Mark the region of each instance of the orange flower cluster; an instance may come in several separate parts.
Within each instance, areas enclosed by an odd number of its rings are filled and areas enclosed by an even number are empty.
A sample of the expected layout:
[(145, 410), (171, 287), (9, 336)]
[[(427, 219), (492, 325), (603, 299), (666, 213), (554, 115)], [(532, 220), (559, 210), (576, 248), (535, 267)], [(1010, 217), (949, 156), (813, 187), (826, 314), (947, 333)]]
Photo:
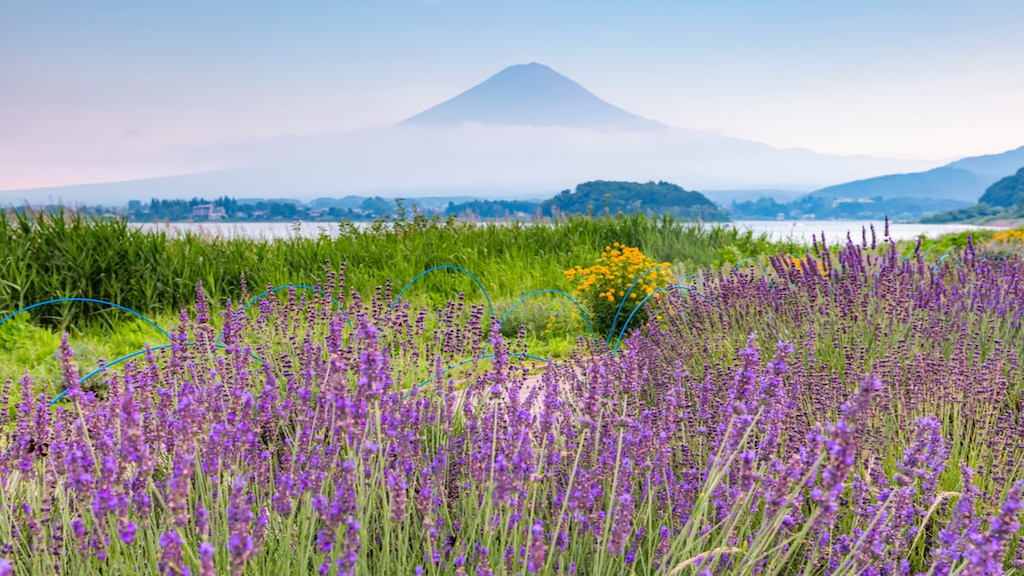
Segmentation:
[[(795, 256), (790, 255), (791, 264), (795, 268), (802, 271), (807, 262)], [(821, 262), (822, 261), (816, 261), (817, 270), (822, 276), (826, 276), (826, 272)]]
[(990, 244), (1001, 243), (1012, 243), (1024, 245), (1024, 230), (1018, 229), (1014, 229), (1010, 230), (1006, 230), (998, 232), (991, 238)]
[[(637, 278), (643, 275), (629, 296), (629, 300), (622, 308), (622, 315), (628, 315), (645, 296), (653, 294), (660, 288), (673, 284), (675, 280), (668, 262), (658, 263), (644, 255), (638, 248), (628, 246), (615, 242), (612, 246), (607, 246), (595, 264), (587, 268), (577, 266), (565, 272), (567, 280), (576, 283), (575, 293), (582, 298), (594, 314), (597, 325), (610, 324), (619, 302), (626, 297), (627, 291)], [(657, 293), (653, 297), (660, 298), (661, 294)], [(644, 275), (647, 270), (656, 269)]]

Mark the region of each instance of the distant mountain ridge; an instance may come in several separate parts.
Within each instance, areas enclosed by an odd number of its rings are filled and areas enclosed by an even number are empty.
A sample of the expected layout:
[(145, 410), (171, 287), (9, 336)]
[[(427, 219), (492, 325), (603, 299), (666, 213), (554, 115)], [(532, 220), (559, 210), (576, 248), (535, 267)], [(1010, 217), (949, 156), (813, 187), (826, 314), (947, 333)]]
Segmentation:
[(924, 222), (976, 221), (986, 218), (1008, 217), (1007, 212), (1024, 206), (1024, 146), (1003, 153), (964, 158), (927, 171), (879, 176), (822, 188), (790, 202), (780, 203), (771, 198), (762, 198), (756, 201), (734, 202), (731, 206), (732, 213), (741, 217), (768, 218), (773, 216), (796, 217), (812, 214), (816, 217), (871, 218), (886, 215), (902, 220), (920, 219)]
[(972, 203), (977, 202), (986, 189), (1002, 177), (1013, 173), (1024, 164), (1024, 146), (1003, 153), (964, 158), (934, 169), (920, 172), (887, 175), (853, 181), (812, 191), (811, 196), (830, 198), (866, 198), (881, 197), (885, 199), (900, 198), (932, 198)]
[(866, 198), (881, 197), (886, 199), (896, 197), (953, 199), (967, 201), (978, 196), (991, 182), (989, 177), (948, 165), (923, 172), (888, 175), (853, 181), (820, 189), (811, 193), (811, 196), (833, 198)]
[(454, 127), (467, 123), (510, 126), (555, 126), (610, 130), (641, 131), (667, 129), (665, 125), (625, 111), (602, 100), (574, 81), (547, 66), (533, 62), (508, 67), (479, 84), (402, 122), (407, 125), (445, 126)]
[(1024, 165), (1024, 146), (1001, 153), (967, 157), (948, 164), (949, 167), (963, 169), (978, 174), (998, 179), (1015, 172)]

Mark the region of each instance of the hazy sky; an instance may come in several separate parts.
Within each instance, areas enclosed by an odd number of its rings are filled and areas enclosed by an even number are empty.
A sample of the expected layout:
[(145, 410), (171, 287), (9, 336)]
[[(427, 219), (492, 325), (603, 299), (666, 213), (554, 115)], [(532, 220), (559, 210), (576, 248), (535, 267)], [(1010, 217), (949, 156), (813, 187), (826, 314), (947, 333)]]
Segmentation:
[(367, 0), (358, 2), (301, 0), (49, 1), (0, 0), (0, 189), (127, 179), (196, 169), (177, 150), (231, 140), (352, 130), (395, 123), (476, 84), (508, 65), (536, 61), (551, 66), (617, 106), (673, 126), (711, 131), (785, 147), (805, 147), (819, 152), (936, 159), (1003, 151), (1024, 144), (1024, 3), (1019, 0), (943, 1), (708, 0), (700, 2), (600, 1)]

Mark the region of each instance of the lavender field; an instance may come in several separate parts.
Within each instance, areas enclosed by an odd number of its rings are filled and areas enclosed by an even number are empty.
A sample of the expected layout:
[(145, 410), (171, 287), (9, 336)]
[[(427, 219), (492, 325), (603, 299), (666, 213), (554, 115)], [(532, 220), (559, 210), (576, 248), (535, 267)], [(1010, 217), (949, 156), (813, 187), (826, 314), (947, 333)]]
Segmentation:
[(531, 357), (524, 338), (506, 340), (483, 307), (460, 298), (439, 310), (415, 310), (383, 288), (367, 302), (345, 287), (344, 267), (327, 270), (320, 295), (280, 291), (245, 312), (235, 304), (215, 323), (201, 288), (194, 309), (182, 315), (169, 348), (151, 352), (83, 387), (69, 344), (60, 349), (68, 395), (52, 408), (28, 375), (2, 389), (0, 418), (0, 574), (448, 574), (881, 575), (1024, 574), (1020, 529), (1024, 466), (1023, 258), (972, 244), (941, 259), (866, 238), (830, 248), (816, 243), (802, 257), (780, 256), (694, 277), (648, 301), (648, 324), (635, 328), (614, 355), (607, 344), (581, 338), (572, 354), (549, 364)]

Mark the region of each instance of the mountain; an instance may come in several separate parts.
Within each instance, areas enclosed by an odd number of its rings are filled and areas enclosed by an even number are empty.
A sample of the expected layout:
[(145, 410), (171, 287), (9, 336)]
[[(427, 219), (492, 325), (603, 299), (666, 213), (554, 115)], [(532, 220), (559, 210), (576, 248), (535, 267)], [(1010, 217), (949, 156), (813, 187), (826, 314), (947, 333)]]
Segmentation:
[(934, 169), (920, 172), (888, 175), (853, 181), (816, 190), (810, 195), (827, 198), (927, 198), (953, 200), (969, 203), (975, 203), (989, 186), (1000, 178), (1024, 165), (1024, 146), (1002, 153), (964, 158)]
[(602, 100), (577, 83), (547, 66), (535, 63), (508, 67), (475, 86), (404, 121), (404, 125), (454, 127), (469, 123), (508, 126), (555, 126), (605, 130), (640, 131), (666, 129), (665, 125), (627, 112)]
[(1024, 166), (1013, 175), (1001, 179), (990, 186), (980, 198), (979, 203), (1007, 208), (1016, 207), (1024, 208)]
[(859, 180), (820, 189), (812, 192), (813, 196), (832, 198), (871, 198), (875, 197), (890, 198), (898, 197), (954, 199), (968, 201), (978, 196), (991, 182), (989, 178), (963, 169), (954, 168), (949, 165), (922, 172), (903, 174), (894, 174)]
[(758, 142), (667, 126), (629, 113), (604, 102), (573, 81), (537, 63), (510, 67), (463, 93), (395, 125), (353, 132), (287, 136), (173, 149), (174, 166), (199, 165), (207, 171), (146, 179), (0, 192), (0, 204), (65, 202), (116, 205), (133, 199), (210, 197), (339, 198), (348, 195), (414, 198), (456, 196), (483, 198), (547, 197), (573, 183), (596, 180), (645, 182), (651, 180), (680, 182), (699, 190), (734, 190), (753, 189), (814, 190), (825, 185), (886, 174), (932, 169), (936, 162), (821, 154), (803, 148), (782, 149)]
[(577, 185), (574, 192), (567, 190), (541, 204), (540, 209), (544, 215), (553, 216), (555, 211), (572, 214), (595, 213), (629, 213), (642, 212), (654, 215), (668, 213), (687, 220), (707, 220), (720, 221), (728, 219), (713, 202), (699, 192), (688, 191), (677, 185), (665, 182), (649, 182), (645, 183), (606, 181), (592, 181)]
[(1012, 174), (1024, 165), (1024, 146), (1003, 153), (964, 158), (951, 163), (947, 166), (963, 169), (983, 176), (990, 177), (994, 180), (998, 179), (1008, 174)]

